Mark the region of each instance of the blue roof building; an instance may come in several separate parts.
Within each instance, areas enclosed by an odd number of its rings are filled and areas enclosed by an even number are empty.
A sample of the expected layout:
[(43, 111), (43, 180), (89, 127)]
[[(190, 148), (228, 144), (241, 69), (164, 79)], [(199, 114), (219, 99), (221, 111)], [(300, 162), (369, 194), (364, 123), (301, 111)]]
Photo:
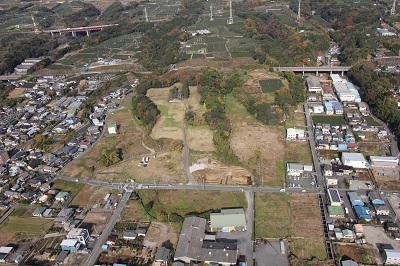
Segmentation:
[(369, 198), (371, 202), (374, 206), (384, 206), (385, 204), (384, 200), (382, 200), (379, 194), (380, 193), (378, 193), (374, 191), (370, 191), (368, 195)]
[(62, 250), (65, 251), (76, 252), (78, 251), (81, 244), (77, 239), (66, 239), (62, 241), (60, 245)]
[(346, 142), (338, 142), (338, 150), (341, 151), (349, 149), (348, 148), (348, 146)]
[(359, 219), (363, 219), (367, 221), (371, 221), (371, 215), (369, 213), (369, 208), (365, 206), (354, 206), (354, 209), (356, 214)]
[(356, 206), (364, 206), (364, 203), (359, 195), (355, 192), (347, 192), (350, 202), (353, 207)]

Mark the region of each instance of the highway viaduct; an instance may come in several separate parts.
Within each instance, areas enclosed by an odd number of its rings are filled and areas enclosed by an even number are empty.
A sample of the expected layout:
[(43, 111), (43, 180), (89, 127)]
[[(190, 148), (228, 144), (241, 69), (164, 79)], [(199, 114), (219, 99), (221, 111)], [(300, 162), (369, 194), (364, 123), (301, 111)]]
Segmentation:
[(274, 67), (274, 70), (284, 72), (288, 71), (297, 72), (301, 72), (303, 75), (307, 72), (313, 72), (317, 74), (317, 75), (321, 72), (327, 72), (331, 74), (335, 72), (340, 72), (343, 76), (344, 72), (346, 72), (352, 67), (350, 66), (320, 66), (322, 67), (313, 66), (289, 67), (282, 67), (278, 66), (280, 67)]

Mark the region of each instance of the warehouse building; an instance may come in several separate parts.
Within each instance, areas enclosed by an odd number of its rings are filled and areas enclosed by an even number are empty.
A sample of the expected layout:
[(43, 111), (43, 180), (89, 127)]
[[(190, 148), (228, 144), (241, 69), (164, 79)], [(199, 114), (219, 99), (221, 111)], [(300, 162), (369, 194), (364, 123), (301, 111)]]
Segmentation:
[(353, 153), (343, 152), (342, 155), (342, 161), (343, 165), (349, 166), (360, 169), (367, 169), (369, 168), (369, 164), (368, 163), (364, 157), (363, 154), (359, 153)]
[(224, 232), (239, 231), (246, 231), (246, 225), (245, 212), (241, 207), (237, 209), (224, 209), (219, 213), (210, 213), (210, 228), (212, 232), (220, 231)]
[(397, 157), (385, 156), (370, 156), (370, 161), (371, 167), (376, 168), (380, 168), (378, 167), (385, 168), (395, 168), (398, 166), (399, 160)]

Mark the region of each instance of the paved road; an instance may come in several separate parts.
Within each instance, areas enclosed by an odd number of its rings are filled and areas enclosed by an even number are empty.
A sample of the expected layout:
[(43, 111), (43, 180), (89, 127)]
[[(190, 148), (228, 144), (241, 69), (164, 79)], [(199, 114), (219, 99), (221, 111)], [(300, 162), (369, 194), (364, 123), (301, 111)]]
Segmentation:
[(111, 234), (112, 230), (113, 229), (123, 210), (126, 206), (129, 199), (132, 193), (130, 190), (125, 192), (121, 199), (110, 220), (100, 236), (96, 241), (94, 246), (85, 264), (87, 266), (93, 266), (96, 262), (102, 250), (102, 246), (105, 242), (106, 238)]
[(246, 248), (245, 252), (247, 265), (253, 265), (253, 243), (254, 217), (254, 192), (252, 191), (247, 191), (245, 194), (248, 204), (248, 206), (246, 214), (247, 225), (246, 236)]

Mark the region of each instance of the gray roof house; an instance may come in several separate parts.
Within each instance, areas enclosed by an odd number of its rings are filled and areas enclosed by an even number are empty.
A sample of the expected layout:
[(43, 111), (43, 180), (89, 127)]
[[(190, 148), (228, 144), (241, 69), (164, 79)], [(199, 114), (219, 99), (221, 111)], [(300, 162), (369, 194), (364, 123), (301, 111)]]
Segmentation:
[(169, 258), (170, 256), (170, 249), (169, 249), (165, 247), (159, 247), (157, 250), (154, 260), (154, 262), (155, 266), (166, 266)]

